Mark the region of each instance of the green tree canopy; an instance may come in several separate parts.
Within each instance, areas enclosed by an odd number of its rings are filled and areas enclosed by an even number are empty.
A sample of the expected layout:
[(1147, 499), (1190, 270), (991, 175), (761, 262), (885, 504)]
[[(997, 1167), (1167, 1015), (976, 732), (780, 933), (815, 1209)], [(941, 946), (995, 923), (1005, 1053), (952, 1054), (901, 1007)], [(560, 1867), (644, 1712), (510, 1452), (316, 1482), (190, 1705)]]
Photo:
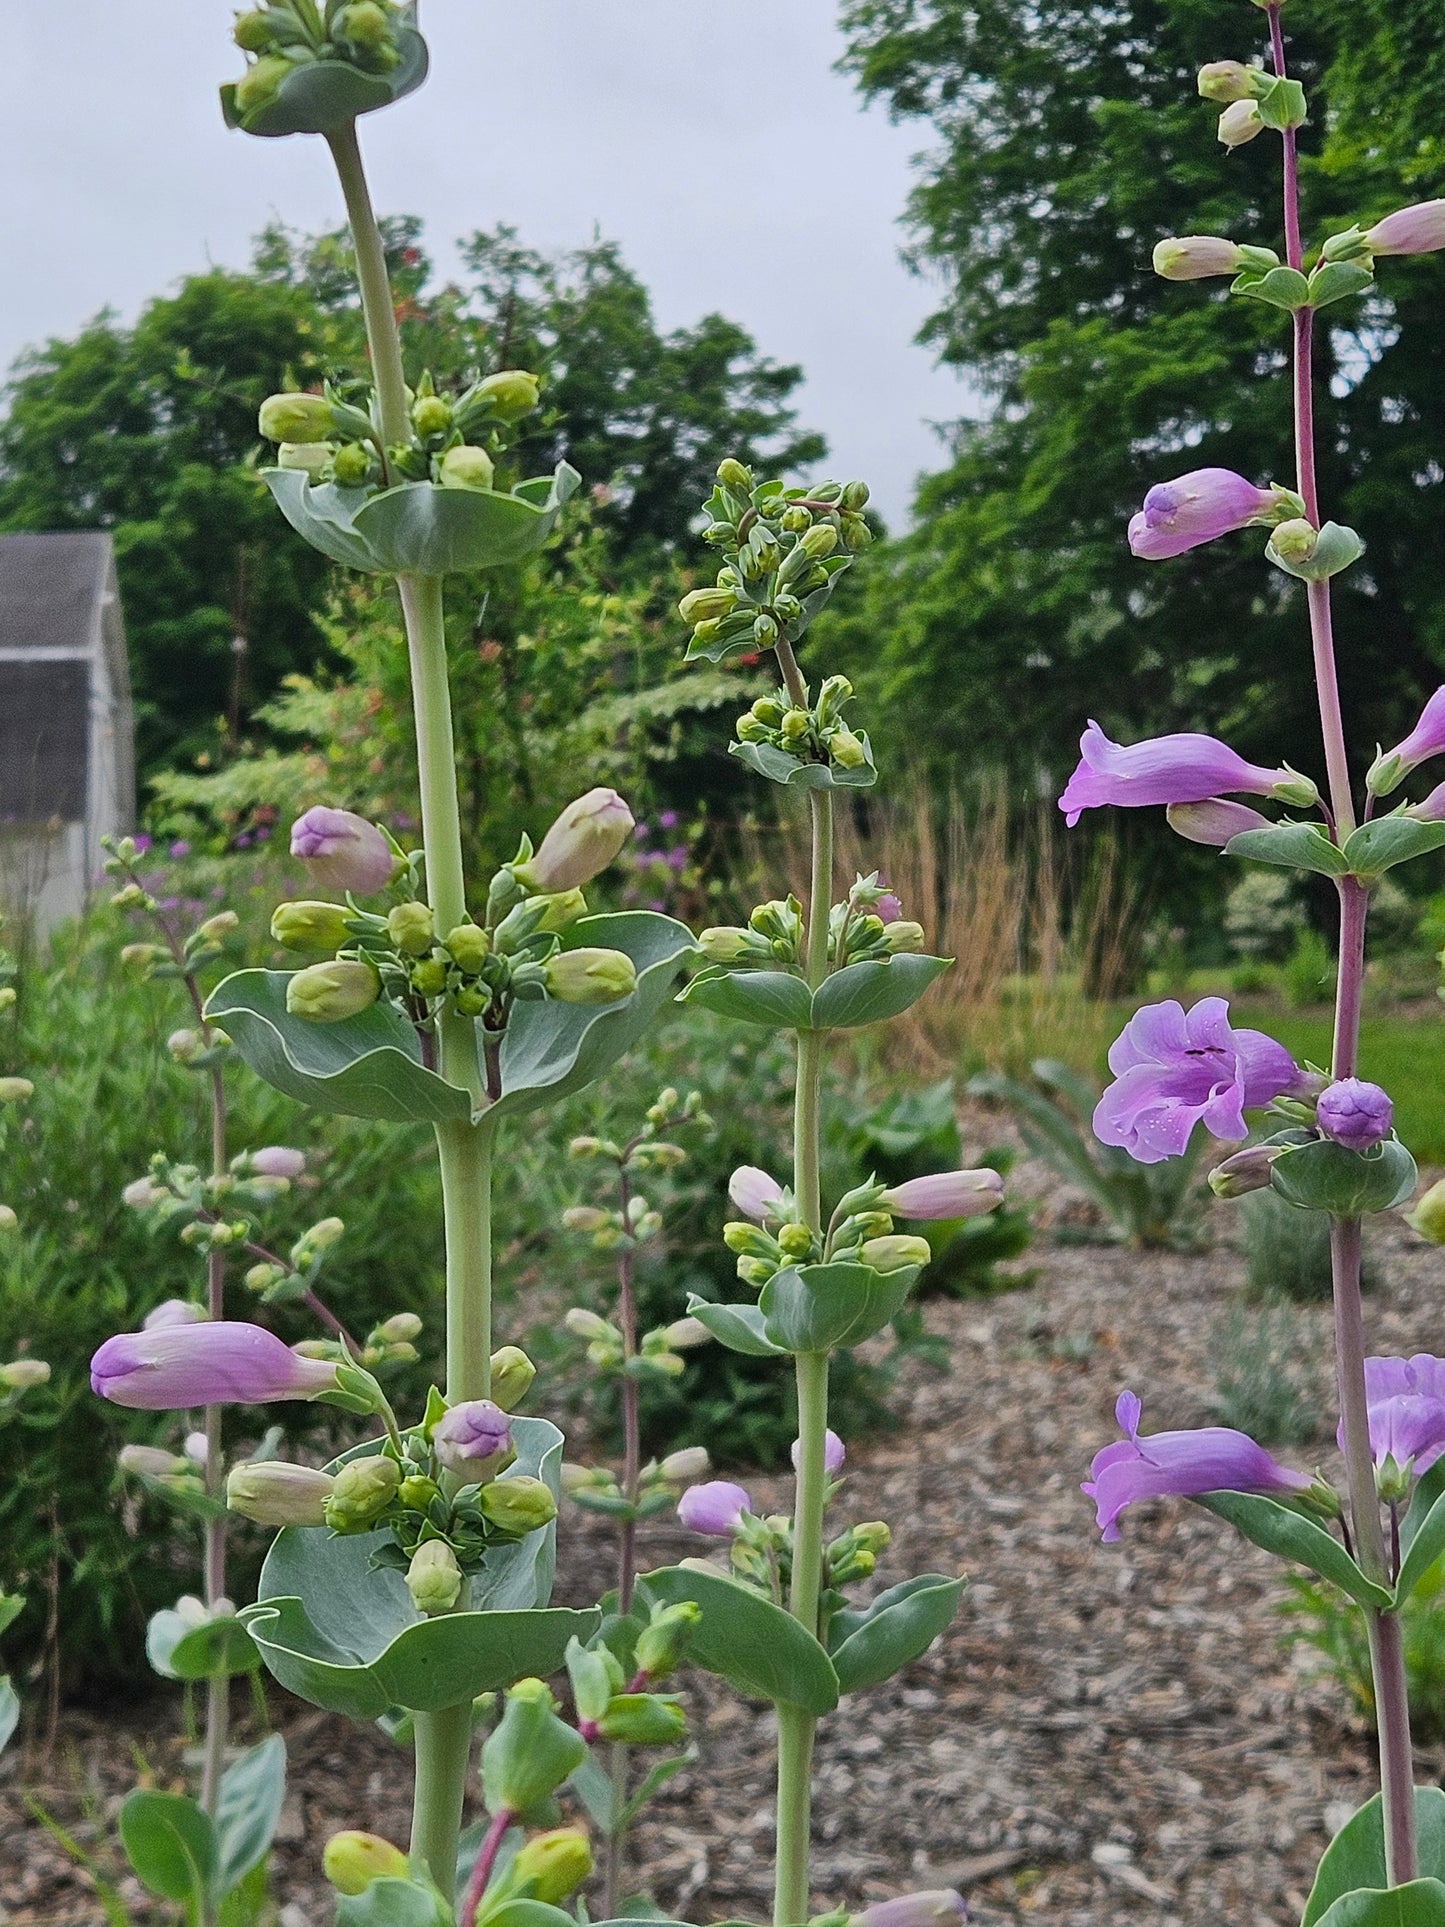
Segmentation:
[[(945, 289), (924, 336), (979, 389), (981, 409), (956, 430), (950, 465), (921, 486), (918, 529), (875, 571), (864, 615), (851, 623), (858, 666), (928, 753), (1010, 765), (1022, 783), (1062, 782), (1087, 715), (1126, 738), (1165, 728), (1208, 728), (1256, 759), (1320, 766), (1301, 591), (1260, 560), (1258, 534), (1237, 535), (1163, 565), (1132, 560), (1124, 526), (1151, 483), (1209, 463), (1291, 482), (1284, 315), (1215, 290), (1162, 283), (1149, 268), (1153, 242), (1172, 233), (1216, 233), (1282, 248), (1275, 137), (1225, 154), (1194, 79), (1204, 61), (1261, 56), (1267, 44), (1264, 14), (1238, 0), (1037, 0), (846, 0), (847, 59), (865, 94), (934, 129), (908, 213), (916, 256)], [(1337, 585), (1337, 626), (1345, 697), (1358, 752), (1398, 735), (1445, 668), (1445, 532), (1439, 487), (1445, 478), (1445, 260), (1383, 262), (1378, 291), (1331, 309), (1319, 362), (1325, 512), (1360, 529), (1367, 558)], [(1445, 24), (1436, 0), (1315, 0), (1285, 9), (1293, 69), (1308, 87), (1312, 117), (1303, 135), (1306, 235), (1314, 238), (1445, 186)]]

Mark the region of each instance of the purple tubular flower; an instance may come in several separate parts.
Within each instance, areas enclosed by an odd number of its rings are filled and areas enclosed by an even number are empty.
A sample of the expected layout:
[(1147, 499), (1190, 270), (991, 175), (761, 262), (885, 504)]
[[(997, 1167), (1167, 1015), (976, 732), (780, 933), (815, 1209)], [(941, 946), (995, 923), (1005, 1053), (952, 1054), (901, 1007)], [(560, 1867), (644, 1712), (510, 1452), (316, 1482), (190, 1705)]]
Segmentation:
[[(829, 1428), (825, 1433), (825, 1469), (829, 1475), (835, 1475), (842, 1469), (846, 1456), (846, 1449), (840, 1437)], [(801, 1454), (801, 1440), (795, 1440), (791, 1448), (791, 1459), (795, 1471), (799, 1470)]]
[(961, 1895), (956, 1890), (929, 1890), (898, 1896), (865, 1908), (861, 1913), (849, 1916), (849, 1927), (955, 1927), (969, 1918)]
[(324, 889), (365, 896), (378, 892), (390, 882), (395, 865), (394, 854), (385, 836), (374, 824), (353, 812), (313, 805), (291, 826), (291, 854), (304, 860), (315, 883)]
[(783, 1187), (771, 1175), (757, 1167), (743, 1166), (733, 1172), (728, 1185), (729, 1199), (738, 1211), (757, 1222), (762, 1222), (772, 1213), (783, 1194)]
[(885, 926), (899, 920), (902, 915), (902, 903), (897, 894), (889, 890), (878, 898), (873, 907), (873, 912)]
[(1392, 1102), (1387, 1093), (1375, 1083), (1352, 1077), (1331, 1083), (1317, 1099), (1316, 1121), (1324, 1135), (1350, 1149), (1365, 1150), (1378, 1143), (1390, 1133), (1393, 1115)]
[[(1441, 686), (1429, 698), (1414, 728), (1402, 741), (1391, 749), (1379, 752), (1367, 775), (1367, 788), (1376, 796), (1390, 794), (1415, 767), (1445, 751), (1445, 686)], [(1426, 814), (1426, 805), (1418, 805), (1409, 813), (1427, 820), (1437, 820), (1434, 816)], [(1428, 802), (1437, 800), (1433, 794)]]
[(337, 1364), (300, 1356), (268, 1330), (250, 1323), (218, 1321), (168, 1326), (111, 1337), (91, 1358), (92, 1390), (115, 1403), (132, 1409), (178, 1410), (218, 1404), (315, 1399), (337, 1386)]
[[(1369, 1357), (1364, 1361), (1371, 1454), (1377, 1466), (1389, 1455), (1402, 1468), (1412, 1461), (1415, 1474), (1424, 1473), (1445, 1450), (1445, 1360), (1423, 1352), (1406, 1359), (1398, 1357)], [(1343, 1451), (1343, 1424), (1337, 1435)]]
[(1091, 719), (1080, 741), (1081, 759), (1058, 802), (1071, 828), (1085, 809), (1103, 806), (1144, 807), (1209, 802), (1230, 791), (1272, 796), (1283, 785), (1298, 785), (1287, 770), (1251, 765), (1220, 740), (1197, 733), (1178, 733), (1124, 746), (1113, 743)]
[(1214, 1136), (1232, 1142), (1247, 1137), (1243, 1114), (1299, 1087), (1302, 1074), (1285, 1048), (1261, 1032), (1230, 1027), (1226, 999), (1203, 998), (1187, 1012), (1172, 999), (1139, 1009), (1109, 1050), (1108, 1063), (1117, 1080), (1106, 1088), (1093, 1115), (1093, 1130), (1101, 1143), (1125, 1149), (1137, 1162), (1151, 1163), (1182, 1154), (1198, 1121)]
[(900, 1217), (913, 1220), (954, 1220), (985, 1214), (1002, 1203), (1004, 1188), (1001, 1173), (988, 1168), (959, 1170), (922, 1176), (886, 1190), (880, 1201), (882, 1208)]
[(432, 1434), (433, 1449), (439, 1462), (466, 1484), (480, 1483), (501, 1469), (512, 1449), (511, 1428), (508, 1416), (489, 1399), (463, 1401), (451, 1407), (437, 1423)]
[(1404, 812), (1406, 816), (1422, 821), (1445, 821), (1445, 781), (1438, 785), (1419, 803), (1408, 807)]
[(1248, 806), (1216, 797), (1201, 801), (1173, 804), (1166, 809), (1169, 827), (1188, 841), (1223, 849), (1236, 835), (1248, 830), (1271, 827), (1270, 819)]
[(1136, 557), (1152, 560), (1166, 559), (1267, 517), (1278, 505), (1276, 490), (1258, 488), (1236, 472), (1221, 468), (1207, 468), (1187, 473), (1171, 482), (1154, 485), (1147, 493), (1141, 510), (1130, 521), (1128, 531), (1129, 546)]
[(688, 1529), (710, 1536), (731, 1537), (744, 1515), (752, 1510), (750, 1496), (744, 1488), (729, 1481), (711, 1481), (691, 1487), (681, 1495), (677, 1509), (680, 1520)]
[(1116, 1403), (1116, 1418), (1126, 1437), (1102, 1449), (1092, 1460), (1089, 1479), (1080, 1489), (1095, 1502), (1098, 1526), (1106, 1543), (1119, 1539), (1118, 1518), (1125, 1507), (1139, 1500), (1159, 1496), (1195, 1497), (1214, 1491), (1235, 1491), (1255, 1494), (1308, 1489), (1310, 1479), (1277, 1463), (1261, 1446), (1240, 1431), (1221, 1427), (1153, 1434), (1141, 1439), (1138, 1434), (1141, 1406), (1137, 1395), (1125, 1390)]
[(300, 1176), (306, 1169), (306, 1155), (301, 1150), (283, 1146), (264, 1146), (251, 1153), (250, 1164), (252, 1172), (258, 1175), (291, 1179)]
[(1375, 255), (1409, 255), (1445, 249), (1445, 200), (1437, 199), (1396, 210), (1369, 229), (1364, 236), (1365, 243)]

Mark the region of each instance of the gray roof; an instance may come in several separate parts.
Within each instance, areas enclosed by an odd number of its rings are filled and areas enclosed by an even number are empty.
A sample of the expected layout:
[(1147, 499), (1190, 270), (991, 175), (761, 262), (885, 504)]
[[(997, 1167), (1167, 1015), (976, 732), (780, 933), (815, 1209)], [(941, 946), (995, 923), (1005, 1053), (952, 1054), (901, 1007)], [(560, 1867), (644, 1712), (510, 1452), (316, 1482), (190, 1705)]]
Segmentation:
[(96, 645), (98, 607), (108, 590), (113, 548), (108, 533), (83, 532), (0, 534), (0, 649), (67, 648), (89, 653)]

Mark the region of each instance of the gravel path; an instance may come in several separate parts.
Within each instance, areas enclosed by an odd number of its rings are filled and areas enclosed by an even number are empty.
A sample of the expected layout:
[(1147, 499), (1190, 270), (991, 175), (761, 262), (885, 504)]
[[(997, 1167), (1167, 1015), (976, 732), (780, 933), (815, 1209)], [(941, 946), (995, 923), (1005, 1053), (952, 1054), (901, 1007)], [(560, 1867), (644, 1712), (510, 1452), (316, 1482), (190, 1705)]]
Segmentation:
[[(910, 1887), (960, 1885), (978, 1922), (1034, 1918), (1063, 1927), (1214, 1922), (1226, 1927), (1295, 1921), (1329, 1831), (1372, 1790), (1370, 1749), (1335, 1688), (1281, 1649), (1277, 1567), (1200, 1510), (1167, 1502), (1128, 1516), (1121, 1545), (1100, 1546), (1078, 1484), (1093, 1450), (1113, 1435), (1112, 1401), (1126, 1383), (1144, 1396), (1146, 1431), (1209, 1421), (1212, 1340), (1242, 1270), (1228, 1208), (1214, 1207), (1215, 1248), (1204, 1255), (1142, 1254), (1094, 1246), (1037, 1246), (1037, 1282), (998, 1300), (929, 1306), (927, 1326), (950, 1346), (947, 1374), (911, 1364), (901, 1380), (896, 1426), (854, 1448), (838, 1515), (889, 1518), (896, 1534), (877, 1575), (882, 1584), (928, 1568), (967, 1571), (971, 1582), (954, 1626), (924, 1660), (823, 1723), (818, 1752), (816, 1905), (859, 1904)], [(771, 1836), (769, 1715), (695, 1675), (687, 1690), (702, 1763), (674, 1779), (641, 1826), (637, 1845), (658, 1902), (683, 1918), (766, 1917)], [(173, 1698), (136, 1708), (66, 1714), (55, 1753), (0, 1760), (0, 1924), (90, 1927), (104, 1918), (95, 1890), (26, 1814), (20, 1782), (105, 1865), (103, 1836), (140, 1749), (163, 1785), (180, 1767)], [(276, 1861), (280, 1927), (320, 1927), (332, 1914), (318, 1868), (320, 1844), (341, 1823), (405, 1837), (407, 1759), (379, 1735), (278, 1700), (292, 1756), (292, 1787)], [(1381, 1286), (1368, 1309), (1373, 1350), (1440, 1349), (1444, 1257), (1392, 1222), (1376, 1234)], [(609, 1545), (594, 1521), (573, 1514), (566, 1532), (558, 1603), (583, 1603), (604, 1586)], [(1298, 1310), (1322, 1409), (1329, 1410), (1327, 1311)], [(669, 1527), (650, 1529), (645, 1556), (661, 1564), (699, 1548)], [(781, 1502), (782, 1483), (758, 1479), (751, 1490), (763, 1510)], [(1302, 1465), (1334, 1457), (1325, 1439), (1285, 1456)], [(1445, 1759), (1426, 1751), (1417, 1777), (1439, 1778)], [(134, 1884), (121, 1882), (136, 1921), (148, 1919)]]

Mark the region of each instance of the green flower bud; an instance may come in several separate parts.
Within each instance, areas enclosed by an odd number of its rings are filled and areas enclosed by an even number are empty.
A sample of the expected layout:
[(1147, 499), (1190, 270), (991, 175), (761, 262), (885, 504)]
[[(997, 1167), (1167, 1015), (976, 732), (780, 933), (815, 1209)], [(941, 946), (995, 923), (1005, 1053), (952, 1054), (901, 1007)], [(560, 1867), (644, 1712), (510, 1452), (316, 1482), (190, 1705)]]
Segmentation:
[(1235, 60), (1221, 60), (1207, 63), (1197, 71), (1197, 91), (1202, 98), (1224, 105), (1253, 98), (1256, 92), (1256, 82), (1264, 79), (1262, 71)]
[(36, 1388), (47, 1383), (51, 1376), (51, 1366), (44, 1361), (31, 1358), (19, 1358), (0, 1366), (0, 1389), (8, 1391), (22, 1391)]
[(7, 1234), (15, 1231), (18, 1227), (18, 1217), (13, 1208), (7, 1205), (0, 1204), (0, 1234)]
[(494, 478), (494, 462), (483, 448), (462, 444), (447, 450), (438, 463), (438, 481), (445, 487), (491, 490)]
[(820, 561), (832, 554), (839, 542), (839, 531), (830, 523), (822, 523), (809, 528), (799, 539), (799, 547), (812, 561)]
[(602, 1005), (612, 1003), (630, 995), (636, 988), (636, 971), (631, 959), (621, 952), (599, 948), (583, 947), (574, 950), (559, 952), (543, 965), (544, 982), (549, 995), (559, 1001), (579, 1005)]
[(850, 770), (866, 765), (866, 752), (862, 740), (847, 727), (839, 727), (829, 738), (828, 747), (832, 761), (841, 768)]
[(781, 1227), (778, 1234), (777, 1243), (784, 1256), (795, 1261), (806, 1258), (813, 1250), (814, 1236), (808, 1226), (801, 1224), (789, 1224)]
[(487, 931), (474, 923), (466, 923), (456, 927), (444, 938), (444, 947), (458, 967), (468, 974), (476, 975), (490, 953), (491, 941)]
[(840, 498), (840, 504), (843, 509), (858, 512), (865, 506), (870, 498), (870, 490), (866, 483), (855, 480), (845, 485)]
[(362, 443), (350, 443), (338, 448), (333, 455), (331, 464), (333, 481), (341, 487), (358, 487), (366, 485), (374, 476), (374, 458), (370, 449)]
[(377, 52), (392, 42), (392, 22), (388, 10), (376, 0), (353, 0), (352, 4), (345, 6), (337, 16), (334, 32), (340, 37), (369, 52)]
[[(312, 444), (325, 442), (332, 429), (332, 406), (324, 396), (304, 393), (285, 393), (271, 396), (262, 404), (258, 418), (260, 433), (267, 439), (278, 444)], [(272, 63), (261, 61), (251, 71), (248, 80), (262, 67)], [(289, 62), (276, 63), (289, 72)]]
[(1292, 518), (1276, 525), (1271, 536), (1271, 546), (1281, 559), (1295, 563), (1306, 562), (1312, 558), (1318, 544), (1318, 530), (1305, 518)]
[(260, 1294), (268, 1291), (283, 1278), (287, 1275), (283, 1268), (269, 1262), (263, 1262), (250, 1267), (244, 1275), (243, 1282), (247, 1290)]
[[(588, 912), (584, 893), (579, 887), (528, 900), (527, 908), (536, 914), (534, 930), (560, 934)], [(538, 914), (537, 905), (543, 906)]]
[(888, 1273), (910, 1266), (921, 1266), (927, 1264), (931, 1256), (931, 1248), (925, 1238), (901, 1234), (892, 1234), (867, 1240), (860, 1246), (859, 1257), (862, 1263), (881, 1273)]
[(414, 1474), (403, 1479), (398, 1488), (397, 1503), (407, 1510), (425, 1513), (436, 1499), (440, 1497), (440, 1488), (434, 1479), (418, 1474)]
[(327, 1523), (325, 1508), (336, 1484), (332, 1476), (318, 1469), (285, 1462), (242, 1463), (231, 1470), (226, 1484), (226, 1502), (229, 1509), (260, 1524), (272, 1527), (319, 1527)]
[(383, 1878), (406, 1879), (409, 1872), (407, 1856), (398, 1848), (378, 1835), (357, 1831), (345, 1831), (335, 1835), (328, 1841), (323, 1854), (323, 1870), (327, 1879), (340, 1893), (350, 1896), (361, 1895), (373, 1881)]
[(885, 1549), (891, 1541), (891, 1529), (885, 1522), (877, 1521), (860, 1523), (852, 1528), (852, 1539), (856, 1546), (875, 1555)]
[(845, 515), (843, 519), (842, 538), (845, 548), (851, 553), (859, 552), (870, 546), (874, 539), (873, 531), (861, 516)]
[(521, 1536), (548, 1525), (556, 1517), (557, 1507), (550, 1490), (542, 1480), (520, 1474), (494, 1480), (480, 1489), (478, 1499), (483, 1516), (498, 1530)]
[(452, 1548), (444, 1540), (432, 1539), (420, 1545), (412, 1558), (406, 1574), (406, 1584), (417, 1611), (428, 1617), (448, 1612), (455, 1606), (462, 1590), (462, 1575)]
[(392, 907), (387, 918), (387, 931), (392, 942), (403, 954), (415, 957), (424, 957), (431, 950), (435, 929), (433, 916), (428, 904), (416, 901), (409, 901)]
[(502, 1810), (522, 1815), (541, 1807), (584, 1759), (588, 1749), (581, 1736), (559, 1719), (552, 1694), (542, 1680), (531, 1678), (520, 1681), (507, 1692), (502, 1716), (481, 1749), (482, 1785), (487, 1808), (494, 1815)]
[(1241, 99), (1226, 107), (1217, 124), (1217, 139), (1231, 150), (1252, 140), (1264, 129), (1265, 123), (1253, 99)]
[(733, 458), (726, 458), (720, 463), (716, 472), (718, 481), (725, 486), (741, 491), (750, 491), (752, 486), (752, 477), (750, 471), (741, 463)]
[(767, 613), (760, 613), (753, 621), (753, 639), (760, 649), (770, 648), (776, 643), (779, 633), (778, 625), (774, 617)]
[(443, 995), (447, 986), (447, 967), (444, 961), (436, 957), (428, 957), (417, 962), (409, 971), (409, 984), (422, 997), (433, 998)]
[(28, 1101), (34, 1094), (34, 1085), (31, 1080), (17, 1076), (0, 1077), (0, 1103), (19, 1103)]
[(491, 1003), (491, 993), (482, 986), (464, 984), (454, 992), (454, 1002), (456, 1010), (464, 1017), (476, 1018), (485, 1014)]
[(321, 1023), (339, 1021), (359, 1014), (373, 1005), (381, 993), (381, 979), (372, 964), (357, 960), (333, 960), (308, 967), (291, 976), (287, 984), (286, 1003), (288, 1014)]
[(794, 749), (801, 746), (808, 740), (812, 727), (812, 719), (808, 711), (800, 708), (790, 708), (785, 713), (779, 726), (779, 731), (784, 748)]
[(13, 986), (0, 987), (0, 1011), (4, 1011), (13, 1007), (17, 1001), (18, 994)]
[(679, 612), (685, 622), (694, 627), (701, 622), (720, 620), (730, 614), (736, 605), (737, 597), (730, 589), (713, 587), (695, 589), (685, 596), (678, 605)]
[[(254, 62), (236, 84), (234, 99), (237, 116), (244, 116), (269, 103), (274, 97), (281, 84), (293, 70), (293, 63), (278, 55), (263, 55)], [(285, 439), (280, 436), (271, 436), (270, 439)]]
[(779, 1246), (768, 1234), (755, 1224), (743, 1221), (730, 1221), (724, 1225), (723, 1240), (727, 1249), (739, 1256), (747, 1255), (761, 1257), (775, 1260)]
[(421, 1334), (424, 1321), (414, 1312), (398, 1312), (376, 1327), (372, 1335), (379, 1343), (390, 1344), (413, 1341)]
[(369, 1531), (396, 1498), (401, 1481), (401, 1470), (395, 1460), (376, 1453), (355, 1459), (340, 1467), (324, 1507), (324, 1522), (335, 1533), (346, 1535)]
[(923, 927), (914, 921), (899, 918), (885, 927), (883, 938), (884, 950), (890, 955), (918, 953), (923, 951), (926, 939)]
[(654, 1681), (664, 1678), (676, 1668), (702, 1615), (701, 1608), (693, 1601), (683, 1601), (674, 1605), (654, 1608), (651, 1620), (638, 1636), (635, 1652), (635, 1669)]
[[(434, 395), (427, 395), (419, 398), (412, 407), (411, 418), (417, 434), (423, 438), (445, 434), (451, 426), (452, 412), (450, 404), (444, 398)], [(354, 13), (360, 9), (353, 7), (346, 11)]]
[(491, 1355), (491, 1399), (502, 1411), (510, 1413), (524, 1398), (536, 1376), (536, 1367), (524, 1352), (516, 1345), (507, 1345)]
[(296, 470), (306, 473), (313, 482), (320, 481), (325, 470), (332, 460), (333, 452), (331, 443), (324, 442), (283, 442), (278, 446), (276, 461), (279, 468)]
[(511, 1875), (529, 1899), (555, 1907), (588, 1878), (592, 1869), (592, 1854), (586, 1834), (577, 1828), (561, 1828), (533, 1837), (519, 1849), (512, 1864)]
[(564, 1316), (564, 1326), (569, 1332), (590, 1342), (600, 1342), (620, 1343), (620, 1334), (616, 1328), (595, 1312), (583, 1307), (573, 1307)]
[(1427, 1189), (1415, 1206), (1406, 1216), (1406, 1222), (1431, 1244), (1440, 1245), (1445, 1244), (1445, 1179), (1441, 1179)]
[(539, 401), (539, 381), (537, 375), (521, 370), (506, 370), (490, 375), (477, 385), (476, 395), (490, 403), (494, 413), (506, 422), (516, 422), (537, 408)]
[(266, 11), (253, 10), (237, 16), (233, 24), (232, 35), (234, 44), (246, 52), (263, 53), (273, 42), (273, 24)]
[(736, 1273), (740, 1281), (755, 1289), (759, 1289), (768, 1282), (778, 1269), (776, 1262), (756, 1256), (741, 1256), (737, 1261)]
[(272, 938), (286, 948), (303, 952), (330, 953), (348, 940), (347, 924), (351, 914), (345, 906), (323, 901), (301, 900), (279, 904), (273, 914), (270, 927)]
[(738, 927), (724, 926), (704, 929), (697, 939), (699, 952), (710, 962), (723, 965), (735, 963), (752, 954), (747, 932)]
[(671, 1700), (644, 1693), (627, 1693), (614, 1696), (597, 1725), (600, 1737), (610, 1741), (646, 1745), (672, 1745), (681, 1740), (685, 1732), (685, 1717), (680, 1706)]

